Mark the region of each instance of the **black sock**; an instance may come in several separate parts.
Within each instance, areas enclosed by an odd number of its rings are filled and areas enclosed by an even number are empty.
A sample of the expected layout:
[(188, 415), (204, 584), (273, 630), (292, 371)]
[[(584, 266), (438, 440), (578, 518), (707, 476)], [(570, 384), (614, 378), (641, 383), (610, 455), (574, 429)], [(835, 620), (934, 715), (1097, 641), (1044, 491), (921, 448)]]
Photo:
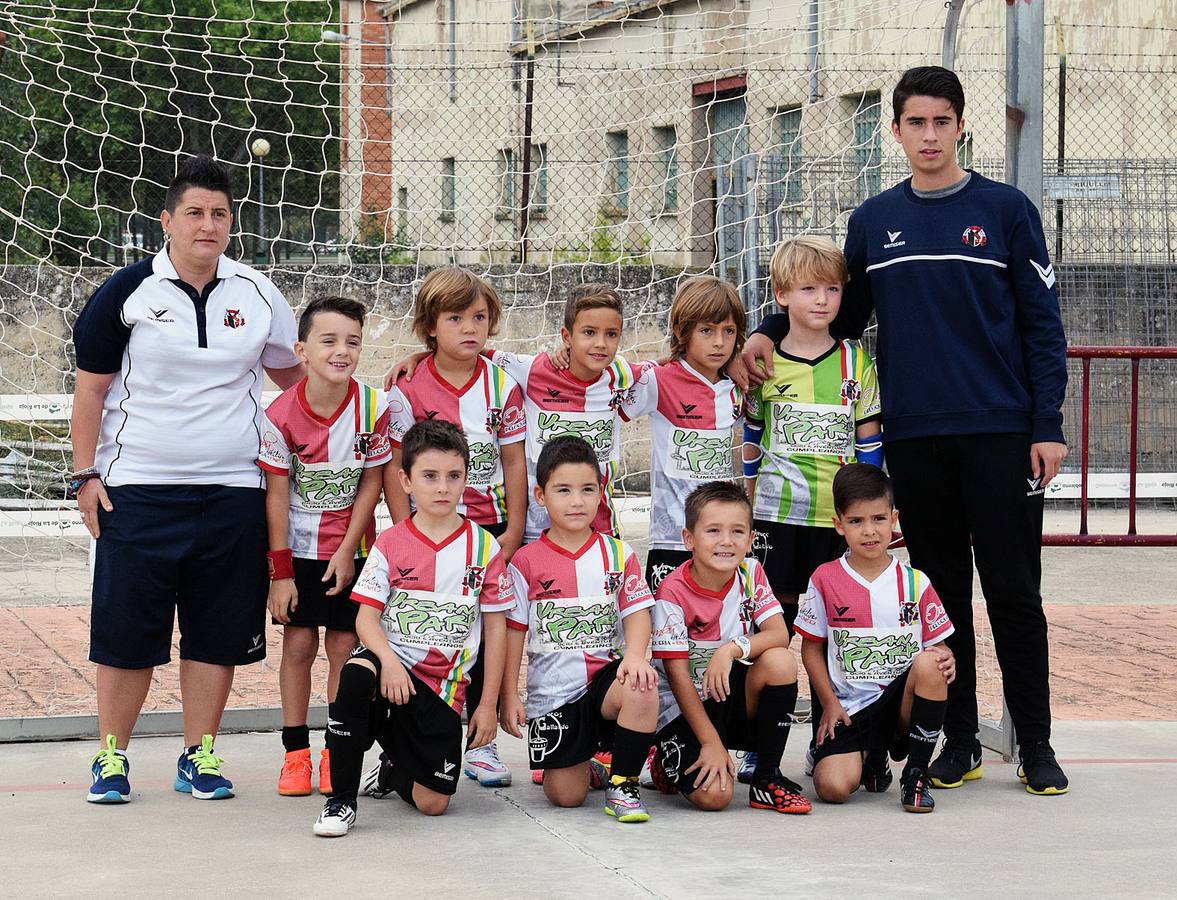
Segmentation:
[(336, 699), (329, 704), (326, 743), (330, 752), (332, 785), (336, 797), (349, 799), (354, 803), (358, 794), (364, 754), (370, 745), (370, 721), (373, 694), (377, 683), (377, 675), (365, 666), (347, 663), (342, 669)]
[(914, 694), (912, 702), (911, 717), (908, 738), (908, 759), (905, 770), (912, 769), (927, 770), (934, 749), (940, 735), (943, 724), (947, 702), (943, 700), (932, 700)]
[(654, 742), (655, 732), (637, 732), (624, 727), (619, 724), (615, 727), (614, 743), (611, 772), (612, 776), (635, 780), (639, 777), (650, 748)]
[(309, 727), (305, 724), (297, 726), (283, 726), (281, 736), (283, 745), (286, 752), (291, 752), (305, 749), (309, 749)]
[(778, 772), (791, 727), (791, 717), (795, 709), (798, 692), (797, 683), (785, 685), (767, 685), (762, 689), (755, 719), (757, 764), (754, 775), (758, 778), (770, 776)]

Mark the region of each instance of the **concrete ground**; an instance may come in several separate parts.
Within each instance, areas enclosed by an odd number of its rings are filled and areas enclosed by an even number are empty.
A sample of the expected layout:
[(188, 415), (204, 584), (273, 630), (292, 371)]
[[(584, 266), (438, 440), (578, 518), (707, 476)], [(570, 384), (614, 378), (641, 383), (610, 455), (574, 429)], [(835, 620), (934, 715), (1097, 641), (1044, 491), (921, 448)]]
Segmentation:
[[(489, 790), (464, 779), (449, 814), (428, 820), (395, 798), (362, 802), (356, 827), (345, 839), (318, 839), (310, 831), (322, 798), (281, 798), (274, 787), (281, 751), (276, 735), (225, 735), (217, 744), (240, 795), (229, 801), (201, 802), (171, 790), (179, 738), (142, 738), (132, 743), (133, 803), (103, 808), (84, 803), (92, 743), (0, 745), (0, 834), (4, 874), (0, 894), (16, 897), (207, 897), (235, 893), (286, 898), (464, 896), (524, 898), (605, 897), (923, 897), (983, 898), (1172, 896), (1171, 867), (1177, 824), (1169, 805), (1177, 779), (1177, 723), (1066, 722), (1056, 725), (1055, 743), (1074, 786), (1069, 796), (1033, 798), (1017, 783), (1013, 766), (987, 758), (984, 779), (954, 791), (938, 791), (933, 815), (907, 815), (898, 805), (897, 784), (885, 795), (856, 795), (843, 807), (819, 805), (805, 818), (748, 809), (743, 798), (724, 813), (706, 814), (689, 809), (680, 798), (647, 794), (653, 820), (645, 825), (621, 825), (606, 817), (596, 792), (580, 810), (555, 810), (527, 779), (522, 743), (506, 737), (499, 746), (523, 784)], [(803, 743), (795, 734), (783, 768), (810, 788), (800, 771)]]

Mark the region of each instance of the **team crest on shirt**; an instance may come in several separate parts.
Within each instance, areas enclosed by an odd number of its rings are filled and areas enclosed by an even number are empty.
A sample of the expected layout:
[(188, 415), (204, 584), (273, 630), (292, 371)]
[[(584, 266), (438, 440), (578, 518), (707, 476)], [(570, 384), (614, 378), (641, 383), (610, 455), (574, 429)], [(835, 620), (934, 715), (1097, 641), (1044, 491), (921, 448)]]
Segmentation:
[(478, 591), (482, 587), (485, 574), (485, 567), (471, 565), (466, 568), (465, 576), (463, 582), (464, 587), (472, 591)]
[(858, 401), (861, 396), (861, 384), (855, 379), (844, 379), (841, 388), (841, 396), (844, 401), (848, 403), (853, 403)]
[(354, 452), (357, 457), (367, 456), (373, 437), (373, 433), (357, 433), (354, 445)]
[(913, 598), (905, 597), (900, 601), (899, 618), (900, 627), (907, 627), (912, 625), (917, 621), (919, 612), (918, 605), (918, 598)]
[(635, 391), (633, 387), (623, 389), (613, 390), (609, 405), (610, 410), (617, 410), (622, 406), (628, 404), (633, 404), (635, 401)]
[(615, 594), (619, 592), (624, 581), (624, 573), (620, 571), (606, 572), (604, 587), (605, 594)]
[(976, 249), (986, 246), (988, 242), (985, 230), (980, 226), (969, 226), (964, 231), (962, 235), (962, 241), (965, 245)]
[(503, 421), (503, 412), (501, 408), (487, 408), (486, 425), (489, 432), (496, 432), (501, 428)]
[(240, 315), (240, 310), (236, 309), (227, 309), (223, 320), (225, 327), (233, 329), (244, 327), (246, 323), (245, 318)]

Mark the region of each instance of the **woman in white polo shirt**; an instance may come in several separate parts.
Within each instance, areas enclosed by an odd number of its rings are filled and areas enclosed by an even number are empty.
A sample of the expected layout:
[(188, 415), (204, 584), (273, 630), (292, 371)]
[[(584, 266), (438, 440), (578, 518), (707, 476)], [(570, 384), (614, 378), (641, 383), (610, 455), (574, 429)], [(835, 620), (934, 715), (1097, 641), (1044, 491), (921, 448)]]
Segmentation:
[(95, 544), (90, 660), (96, 663), (100, 749), (93, 759), (89, 802), (130, 801), (126, 749), (156, 666), (169, 663), (173, 620), (178, 610), (180, 631), (180, 675), (185, 737), (174, 788), (205, 800), (233, 796), (212, 747), (237, 666), (265, 658), (266, 544), (263, 477), (257, 466), (263, 369), (283, 390), (300, 380), (303, 368), (294, 353), (295, 321), (287, 301), (265, 276), (224, 256), (232, 220), (232, 194), (227, 168), (206, 156), (183, 160), (167, 192), (161, 219), (167, 243), (156, 256), (115, 272), (88, 300), (74, 327), (77, 368), (71, 431), (75, 469), (69, 483)]

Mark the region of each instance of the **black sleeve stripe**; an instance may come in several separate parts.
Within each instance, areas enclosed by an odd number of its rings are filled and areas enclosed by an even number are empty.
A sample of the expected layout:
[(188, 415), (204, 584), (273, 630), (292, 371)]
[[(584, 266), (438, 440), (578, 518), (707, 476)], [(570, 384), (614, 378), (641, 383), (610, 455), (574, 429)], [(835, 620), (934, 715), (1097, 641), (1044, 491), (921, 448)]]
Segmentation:
[(74, 325), (73, 334), (78, 368), (95, 374), (114, 374), (121, 368), (123, 354), (129, 341), (131, 330), (123, 315), (123, 309), (126, 301), (152, 273), (152, 257), (116, 272), (94, 291), (86, 303)]

